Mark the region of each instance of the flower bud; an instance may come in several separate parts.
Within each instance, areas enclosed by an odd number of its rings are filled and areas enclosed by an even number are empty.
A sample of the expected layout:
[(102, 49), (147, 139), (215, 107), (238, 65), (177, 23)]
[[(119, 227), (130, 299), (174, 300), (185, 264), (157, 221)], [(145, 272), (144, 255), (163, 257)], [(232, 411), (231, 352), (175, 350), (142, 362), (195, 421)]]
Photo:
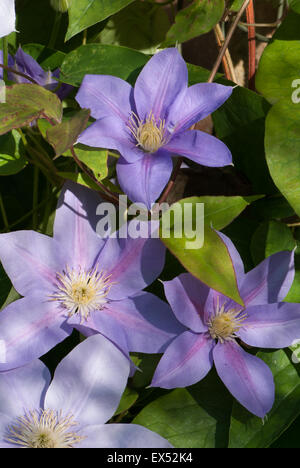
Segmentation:
[(57, 11), (63, 13), (67, 12), (70, 6), (71, 2), (71, 0), (51, 0), (51, 6)]

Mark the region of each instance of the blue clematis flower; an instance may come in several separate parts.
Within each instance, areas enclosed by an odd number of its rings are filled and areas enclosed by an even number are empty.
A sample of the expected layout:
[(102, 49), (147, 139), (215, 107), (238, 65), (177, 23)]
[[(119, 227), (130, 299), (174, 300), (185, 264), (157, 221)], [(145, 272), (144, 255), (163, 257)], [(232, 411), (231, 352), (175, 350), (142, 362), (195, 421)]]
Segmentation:
[(228, 99), (232, 92), (232, 87), (218, 84), (204, 83), (197, 84), (188, 88), (188, 71), (185, 63), (176, 48), (170, 48), (162, 51), (152, 57), (141, 72), (133, 89), (127, 82), (116, 77), (101, 75), (86, 75), (76, 98), (81, 107), (90, 108), (96, 122), (83, 132), (79, 139), (81, 143), (91, 146), (108, 148), (118, 150), (122, 156), (117, 165), (118, 180), (122, 188), (132, 201), (145, 203), (149, 210), (169, 180), (173, 168), (172, 156), (181, 155), (203, 165), (217, 167), (232, 164), (232, 158), (229, 149), (219, 140), (212, 136), (197, 130), (189, 130), (191, 126), (214, 111)]
[(40, 361), (36, 360), (27, 366), (0, 375), (0, 448), (7, 448), (171, 448), (171, 444), (164, 438), (140, 425), (132, 424), (105, 424), (114, 414), (126, 386), (129, 373), (129, 360), (108, 340), (99, 334), (80, 343), (58, 366), (52, 381), (47, 367)]

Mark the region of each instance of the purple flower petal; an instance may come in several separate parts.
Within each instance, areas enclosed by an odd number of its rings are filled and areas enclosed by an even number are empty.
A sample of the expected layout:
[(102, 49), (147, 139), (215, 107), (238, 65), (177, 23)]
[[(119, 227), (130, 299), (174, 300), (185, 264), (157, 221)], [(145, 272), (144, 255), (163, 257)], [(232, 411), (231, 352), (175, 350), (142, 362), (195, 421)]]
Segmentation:
[(95, 260), (105, 243), (96, 233), (96, 229), (97, 219), (96, 215), (97, 207), (102, 201), (99, 195), (91, 190), (77, 184), (67, 183), (62, 190), (57, 209), (54, 226), (54, 238), (60, 246), (64, 254), (64, 267), (74, 268), (79, 267), (88, 269), (92, 268)]
[(232, 261), (235, 272), (235, 273), (237, 280), (239, 286), (243, 280), (245, 276), (245, 272), (243, 262), (238, 251), (229, 237), (228, 237), (224, 234), (218, 231), (216, 231), (218, 235), (225, 244), (226, 246)]
[(170, 111), (167, 124), (167, 128), (174, 128), (175, 133), (190, 129), (189, 128), (194, 124), (208, 116), (218, 108), (232, 95), (233, 87), (212, 83), (200, 83), (186, 89), (186, 90), (181, 99), (176, 100)]
[(186, 273), (180, 275), (171, 281), (164, 282), (164, 286), (166, 297), (172, 308), (175, 315), (180, 322), (193, 331), (198, 333), (207, 331), (207, 327), (204, 321), (204, 315), (205, 303), (210, 291), (208, 287), (190, 274)]
[(274, 400), (274, 382), (272, 373), (268, 366), (260, 359), (244, 351), (236, 342), (232, 342), (218, 343), (213, 352), (214, 362), (219, 376), (232, 394), (241, 404), (258, 417), (262, 418), (271, 410)]
[(144, 120), (151, 111), (156, 119), (166, 119), (170, 107), (176, 98), (186, 89), (188, 81), (188, 73), (186, 65), (178, 50), (174, 48), (170, 48), (162, 51), (154, 55), (145, 66), (138, 77), (134, 89), (134, 97), (138, 114), (140, 119)]
[(123, 328), (127, 338), (129, 352), (159, 353), (163, 352), (173, 339), (185, 329), (177, 322), (168, 304), (164, 302), (154, 295), (147, 292), (142, 292), (133, 297), (119, 301), (112, 301), (107, 305), (106, 310), (119, 324)]
[(49, 300), (32, 296), (28, 296), (12, 303), (3, 310), (0, 315), (0, 372), (5, 371), (25, 365), (35, 359), (40, 357), (66, 338), (72, 332), (72, 328), (66, 325), (65, 319), (62, 315), (62, 311), (58, 308)]
[(52, 291), (52, 287), (56, 282), (56, 273), (62, 270), (64, 266), (62, 262), (63, 257), (60, 246), (54, 239), (33, 231), (19, 231), (0, 235), (0, 259), (15, 288), (21, 295), (34, 294), (38, 291), (48, 292)]
[[(15, 63), (14, 68), (19, 71), (31, 77), (41, 86), (46, 86), (47, 82), (48, 75), (33, 57), (23, 51), (21, 47), (19, 47), (15, 55)], [(30, 81), (16, 74), (13, 74), (13, 81), (20, 83), (31, 83)]]
[(63, 410), (65, 414), (71, 413), (76, 421), (82, 426), (105, 423), (113, 415), (118, 406), (122, 394), (126, 386), (129, 373), (129, 361), (110, 341), (99, 334), (88, 338), (74, 349), (58, 366), (55, 372), (54, 378), (47, 392), (45, 400), (45, 409)]
[(141, 238), (135, 239), (130, 237), (125, 239), (119, 238), (109, 238), (100, 254), (98, 261), (99, 269), (110, 275), (110, 281), (114, 283), (108, 295), (109, 299), (117, 300), (129, 297), (140, 291), (153, 282), (161, 272), (164, 266), (165, 258), (165, 248), (160, 239), (150, 238)]
[(144, 157), (144, 153), (136, 145), (136, 143), (130, 133), (130, 131), (120, 119), (115, 117), (105, 117), (95, 122), (86, 129), (79, 137), (78, 142), (88, 146), (118, 150), (128, 162), (134, 162)]
[(252, 346), (267, 348), (284, 348), (290, 346), (294, 340), (299, 339), (300, 335), (300, 305), (289, 303), (278, 303), (274, 304), (269, 304), (253, 306), (248, 307), (245, 311), (247, 315), (247, 319), (243, 322), (243, 326), (237, 334), (244, 342)]
[(144, 154), (143, 158), (129, 165), (122, 157), (118, 162), (117, 169), (118, 180), (123, 191), (127, 194), (131, 201), (143, 203), (150, 209), (152, 204), (157, 200), (168, 182), (172, 173), (173, 165), (171, 157), (169, 153), (161, 149), (154, 154)]
[(295, 272), (294, 267), (294, 252), (283, 251), (272, 255), (263, 261), (256, 267), (246, 274), (240, 288), (241, 295), (246, 305), (256, 305), (279, 302), (284, 300), (293, 282)]
[(40, 360), (35, 360), (30, 364), (21, 368), (13, 370), (9, 372), (0, 373), (0, 413), (7, 415), (11, 418), (10, 425), (15, 418), (23, 416), (25, 410), (32, 410), (42, 408), (44, 404), (44, 397), (51, 380), (51, 376), (46, 366)]
[(85, 427), (82, 431), (82, 436), (87, 437), (75, 447), (78, 448), (172, 448), (172, 445), (165, 439), (159, 435), (142, 426), (134, 424), (111, 424), (107, 425), (98, 425)]
[(232, 164), (232, 157), (230, 151), (222, 141), (204, 132), (196, 130), (191, 130), (174, 135), (173, 137), (163, 148), (174, 154), (186, 157), (199, 164), (210, 167), (220, 167)]
[(91, 115), (96, 119), (101, 119), (104, 117), (116, 117), (126, 123), (130, 116), (132, 108), (132, 87), (125, 81), (117, 77), (104, 75), (86, 75), (83, 80), (79, 91), (76, 97), (76, 99), (82, 108), (87, 108), (91, 109)]
[(151, 386), (159, 387), (168, 389), (193, 385), (205, 377), (213, 365), (212, 352), (215, 342), (204, 334), (198, 334), (188, 331), (183, 333), (173, 341), (164, 354), (159, 363), (155, 372)]
[(95, 335), (97, 333), (99, 333), (109, 340), (129, 359), (129, 350), (127, 341), (127, 337), (124, 330), (122, 326), (119, 322), (113, 315), (106, 306), (104, 309), (96, 311), (86, 321), (82, 323), (77, 315), (72, 316), (68, 320), (68, 324), (73, 326), (82, 334), (87, 337)]

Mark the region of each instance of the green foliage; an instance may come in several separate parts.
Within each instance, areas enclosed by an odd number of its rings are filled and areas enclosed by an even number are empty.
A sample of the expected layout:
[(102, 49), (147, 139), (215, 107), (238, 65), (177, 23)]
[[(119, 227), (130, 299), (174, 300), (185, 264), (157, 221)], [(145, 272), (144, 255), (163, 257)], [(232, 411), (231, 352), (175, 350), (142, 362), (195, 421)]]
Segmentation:
[(163, 47), (167, 47), (176, 44), (177, 42), (182, 43), (208, 32), (219, 22), (223, 14), (225, 6), (224, 0), (214, 0), (213, 2), (210, 0), (194, 0), (193, 3), (177, 13), (175, 20), (175, 24), (171, 27), (163, 44)]
[(170, 23), (166, 11), (159, 6), (138, 0), (134, 2), (109, 19), (108, 23), (101, 33), (100, 37), (103, 44), (111, 44), (124, 46), (150, 53), (154, 52), (158, 46), (162, 43), (170, 26)]
[(20, 134), (15, 130), (4, 135), (0, 136), (0, 176), (4, 176), (15, 174), (20, 171), (26, 166), (27, 162), (24, 152), (24, 148), (22, 143)]
[(71, 3), (69, 10), (69, 25), (66, 37), (67, 41), (77, 34), (93, 25), (102, 21), (120, 10), (129, 4), (133, 2), (133, 0), (76, 0)]
[(50, 128), (46, 131), (47, 139), (53, 147), (55, 151), (56, 156), (60, 156), (64, 153), (75, 144), (79, 136), (85, 129), (87, 125), (90, 115), (90, 110), (82, 109), (70, 118), (58, 125), (54, 126)]
[[(225, 245), (216, 232), (211, 228), (209, 224), (205, 223), (203, 229), (204, 238), (199, 237), (201, 226), (191, 225), (189, 233), (187, 229), (186, 223), (196, 219), (197, 202), (198, 198), (186, 199), (182, 200), (174, 205), (162, 215), (161, 224), (161, 239), (172, 253), (188, 271), (210, 287), (233, 299), (238, 303), (243, 304), (237, 288), (236, 278), (231, 258)], [(223, 224), (224, 220), (217, 217), (217, 221), (219, 226)], [(173, 209), (180, 213), (180, 217), (173, 216)], [(202, 213), (198, 212), (197, 216), (198, 222)], [(235, 209), (230, 216), (236, 217)], [(208, 218), (211, 223), (214, 213)], [(176, 219), (180, 219), (180, 226)], [(229, 222), (227, 218), (225, 222)]]
[(216, 375), (215, 371), (211, 371), (209, 375), (202, 381), (197, 384), (187, 388), (177, 389), (172, 391), (166, 395), (159, 397), (144, 408), (132, 422), (142, 425), (158, 433), (169, 440), (174, 447), (183, 448), (223, 448), (227, 446), (228, 440), (228, 432), (232, 401), (231, 397)]

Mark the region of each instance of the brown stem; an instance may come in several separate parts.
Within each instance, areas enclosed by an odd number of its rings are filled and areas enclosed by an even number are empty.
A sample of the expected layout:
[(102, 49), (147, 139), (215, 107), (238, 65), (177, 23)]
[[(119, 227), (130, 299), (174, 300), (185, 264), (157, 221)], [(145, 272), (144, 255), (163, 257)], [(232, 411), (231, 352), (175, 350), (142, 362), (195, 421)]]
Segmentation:
[(94, 176), (94, 175), (78, 158), (76, 154), (73, 145), (70, 150), (73, 158), (76, 163), (81, 170), (99, 187), (104, 194), (103, 197), (110, 201), (114, 203), (119, 203), (119, 197), (118, 197), (112, 192)]
[(38, 84), (34, 79), (27, 75), (12, 68), (4, 65), (2, 64), (0, 64), (0, 68), (2, 68), (8, 71), (9, 72), (13, 73), (22, 77), (26, 79), (34, 84)]
[[(249, 24), (248, 29), (248, 88), (254, 90), (255, 88), (255, 83), (256, 61), (256, 35), (255, 26), (250, 26)], [(250, 0), (249, 4), (246, 10), (247, 23), (251, 24), (255, 23), (255, 18), (253, 0)]]
[(250, 0), (244, 0), (243, 4), (236, 16), (223, 45), (220, 51), (217, 59), (211, 72), (209, 79), (208, 78), (208, 83), (212, 83), (220, 66), (220, 65), (225, 54), (231, 39), (235, 31), (242, 16), (249, 4)]

